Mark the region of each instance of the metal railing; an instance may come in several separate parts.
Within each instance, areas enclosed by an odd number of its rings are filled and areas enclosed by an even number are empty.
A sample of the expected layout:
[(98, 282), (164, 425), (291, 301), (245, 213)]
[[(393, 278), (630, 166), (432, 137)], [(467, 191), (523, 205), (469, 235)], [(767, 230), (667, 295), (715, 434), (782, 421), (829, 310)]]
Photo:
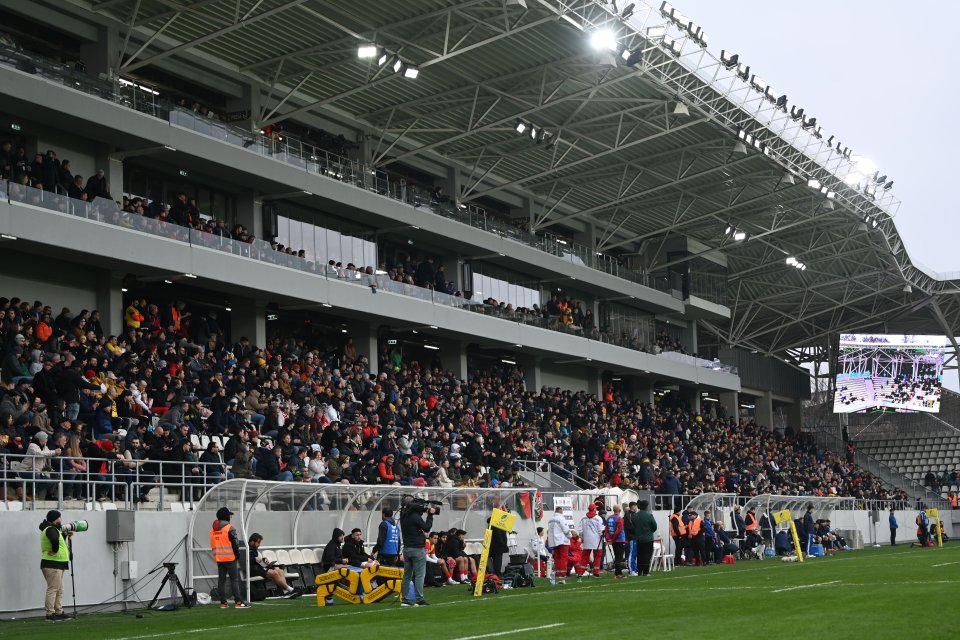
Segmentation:
[[(129, 460), (117, 455), (112, 458), (0, 454), (0, 503), (19, 502), (21, 509), (34, 510), (39, 502), (56, 502), (58, 509), (68, 508), (70, 501), (89, 504), (88, 510), (97, 502), (107, 502), (126, 509), (143, 508), (164, 509), (167, 503), (166, 491), (180, 493), (181, 502), (190, 503), (197, 502), (209, 488), (229, 478), (227, 465), (220, 463), (187, 462), (154, 460)], [(144, 502), (139, 499), (155, 488), (160, 489), (157, 503)]]
[(528, 474), (527, 480), (533, 482), (537, 487), (549, 489), (571, 490), (590, 489), (597, 488), (594, 484), (578, 475), (551, 462), (543, 460), (518, 460), (513, 461), (514, 466), (519, 468), (519, 472)]
[[(270, 243), (258, 239), (251, 242), (245, 242), (124, 211), (113, 201), (103, 198), (89, 202), (15, 183), (0, 183), (0, 198), (12, 203), (22, 204), (154, 236), (186, 243), (194, 247), (225, 252), (236, 256), (290, 269), (331, 280), (366, 288), (370, 293), (385, 292), (416, 298), (434, 304), (457, 308), (509, 321), (585, 338), (638, 351), (648, 351), (650, 345), (640, 344), (628, 335), (614, 335), (604, 331), (563, 324), (558, 316), (549, 316), (492, 305), (393, 280), (383, 274), (370, 275), (342, 269), (331, 270), (328, 266), (274, 250)], [(695, 366), (722, 370), (736, 374), (735, 368), (685, 355), (683, 362)], [(665, 352), (662, 356), (676, 359), (680, 354)]]

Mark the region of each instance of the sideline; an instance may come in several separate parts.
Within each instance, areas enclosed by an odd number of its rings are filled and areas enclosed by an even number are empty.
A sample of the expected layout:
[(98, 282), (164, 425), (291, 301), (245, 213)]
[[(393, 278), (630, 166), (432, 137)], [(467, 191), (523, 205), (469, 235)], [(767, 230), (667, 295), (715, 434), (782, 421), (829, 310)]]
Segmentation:
[(467, 636), (454, 639), (455, 640), (478, 640), (484, 638), (498, 637), (520, 633), (564, 626), (567, 623), (554, 623), (544, 625), (510, 630), (477, 635)]
[(792, 591), (802, 589), (817, 588), (836, 584), (840, 582), (839, 580), (835, 580), (827, 582), (816, 583), (801, 585), (797, 585), (789, 587), (772, 590), (771, 593), (779, 593)]

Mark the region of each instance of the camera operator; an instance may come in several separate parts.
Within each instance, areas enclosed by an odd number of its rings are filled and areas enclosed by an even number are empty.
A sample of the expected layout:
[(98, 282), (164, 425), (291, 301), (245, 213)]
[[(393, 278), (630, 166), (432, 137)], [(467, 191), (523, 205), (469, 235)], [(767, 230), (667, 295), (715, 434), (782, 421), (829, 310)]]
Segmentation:
[[(426, 555), (425, 550), (426, 534), (431, 530), (433, 523), (433, 515), (437, 513), (436, 507), (427, 505), (417, 499), (406, 502), (401, 512), (400, 524), (402, 540), (404, 551), (404, 571), (401, 596), (401, 607), (420, 606), (425, 606), (429, 604), (423, 599), (423, 586), (426, 570)], [(411, 580), (414, 584), (415, 599), (411, 602), (408, 598)], [(426, 512), (426, 520), (421, 516)]]
[[(47, 585), (45, 601), (46, 619), (52, 621), (72, 620), (73, 616), (64, 612), (62, 607), (63, 585), (63, 575), (68, 570), (71, 559), (70, 550), (61, 528), (62, 523), (61, 512), (54, 510), (47, 512), (46, 519), (38, 526), (41, 533), (41, 548), (42, 554), (41, 569)], [(73, 536), (72, 532), (67, 535), (67, 540)]]

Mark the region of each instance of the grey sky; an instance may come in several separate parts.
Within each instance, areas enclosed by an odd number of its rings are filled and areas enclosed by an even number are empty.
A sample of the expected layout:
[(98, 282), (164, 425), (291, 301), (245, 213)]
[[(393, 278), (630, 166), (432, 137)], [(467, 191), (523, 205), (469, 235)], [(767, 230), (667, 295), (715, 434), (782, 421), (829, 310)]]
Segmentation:
[(960, 61), (960, 50), (950, 29), (960, 21), (960, 1), (907, 2), (888, 0), (808, 0), (802, 3), (766, 0), (677, 0), (671, 4), (704, 28), (710, 38), (710, 51), (719, 57), (722, 48), (735, 53), (778, 91), (789, 94), (790, 102), (799, 106), (856, 153), (869, 157), (895, 184), (892, 192), (903, 202), (895, 221), (912, 258), (936, 271), (960, 270), (960, 218), (951, 197), (959, 178), (953, 175), (960, 136), (956, 112), (958, 92), (953, 83)]

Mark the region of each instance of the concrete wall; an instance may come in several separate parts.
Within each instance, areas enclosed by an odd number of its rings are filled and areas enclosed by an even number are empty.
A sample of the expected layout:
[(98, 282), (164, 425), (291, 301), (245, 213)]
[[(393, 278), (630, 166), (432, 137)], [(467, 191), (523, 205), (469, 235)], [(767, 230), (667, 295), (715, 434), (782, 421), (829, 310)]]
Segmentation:
[[(103, 512), (78, 512), (64, 511), (64, 522), (83, 518), (90, 522), (90, 531), (74, 536), (75, 574), (78, 606), (113, 603), (120, 608), (125, 600), (132, 609), (149, 601), (158, 590), (163, 570), (148, 576), (148, 572), (164, 562), (178, 562), (177, 572), (188, 588), (186, 539), (192, 513), (136, 511), (135, 542), (108, 544), (105, 537), (107, 515)], [(0, 619), (42, 615), (42, 605), (45, 586), (40, 570), (39, 525), (43, 518), (40, 512), (0, 513), (0, 524), (11, 553), (0, 554), (0, 575), (17, 578), (11, 584), (16, 587), (0, 589)], [(322, 511), (304, 512), (297, 530), (297, 547), (320, 548), (327, 541), (334, 525), (348, 531), (354, 527), (362, 528), (368, 542), (374, 541), (380, 513), (376, 510)], [(233, 519), (242, 535), (248, 536), (255, 531), (265, 536), (265, 548), (293, 546), (294, 512), (252, 512), (248, 523)], [(832, 511), (831, 518), (836, 529), (859, 529), (865, 546), (875, 539), (883, 546), (889, 543), (884, 512), (872, 535), (869, 511)], [(435, 521), (434, 530), (458, 525), (468, 531), (467, 540), (480, 540), (487, 511), (478, 510), (469, 512), (445, 511)], [(194, 553), (193, 575), (216, 573), (208, 551), (202, 548)], [(138, 561), (140, 580), (127, 582), (119, 578), (120, 562), (128, 560)], [(195, 529), (198, 547), (205, 547), (210, 514), (198, 513)], [(526, 546), (532, 534), (533, 520), (521, 520), (516, 525), (519, 546)], [(901, 518), (901, 543), (910, 543), (912, 512), (904, 512)], [(655, 511), (660, 536), (667, 539), (669, 511)], [(957, 530), (950, 511), (943, 515), (947, 534), (955, 537)], [(211, 581), (198, 579), (194, 585), (199, 592), (210, 592)], [(545, 496), (544, 518), (552, 516), (552, 498)], [(65, 590), (65, 601), (71, 603), (72, 591), (68, 581)], [(730, 522), (728, 512), (723, 511), (724, 523)], [(165, 587), (163, 599), (169, 594)]]
[(0, 247), (0, 296), (9, 298), (18, 297), (31, 303), (35, 300), (52, 305), (55, 316), (63, 306), (69, 307), (74, 314), (83, 309), (93, 309), (97, 307), (96, 299), (97, 273), (96, 269), (60, 260), (15, 252), (9, 250), (15, 243), (6, 240)]
[(541, 363), (541, 385), (549, 387), (558, 387), (565, 390), (582, 391), (589, 391), (590, 376), (596, 377), (596, 370), (579, 363), (564, 364), (552, 363)]

